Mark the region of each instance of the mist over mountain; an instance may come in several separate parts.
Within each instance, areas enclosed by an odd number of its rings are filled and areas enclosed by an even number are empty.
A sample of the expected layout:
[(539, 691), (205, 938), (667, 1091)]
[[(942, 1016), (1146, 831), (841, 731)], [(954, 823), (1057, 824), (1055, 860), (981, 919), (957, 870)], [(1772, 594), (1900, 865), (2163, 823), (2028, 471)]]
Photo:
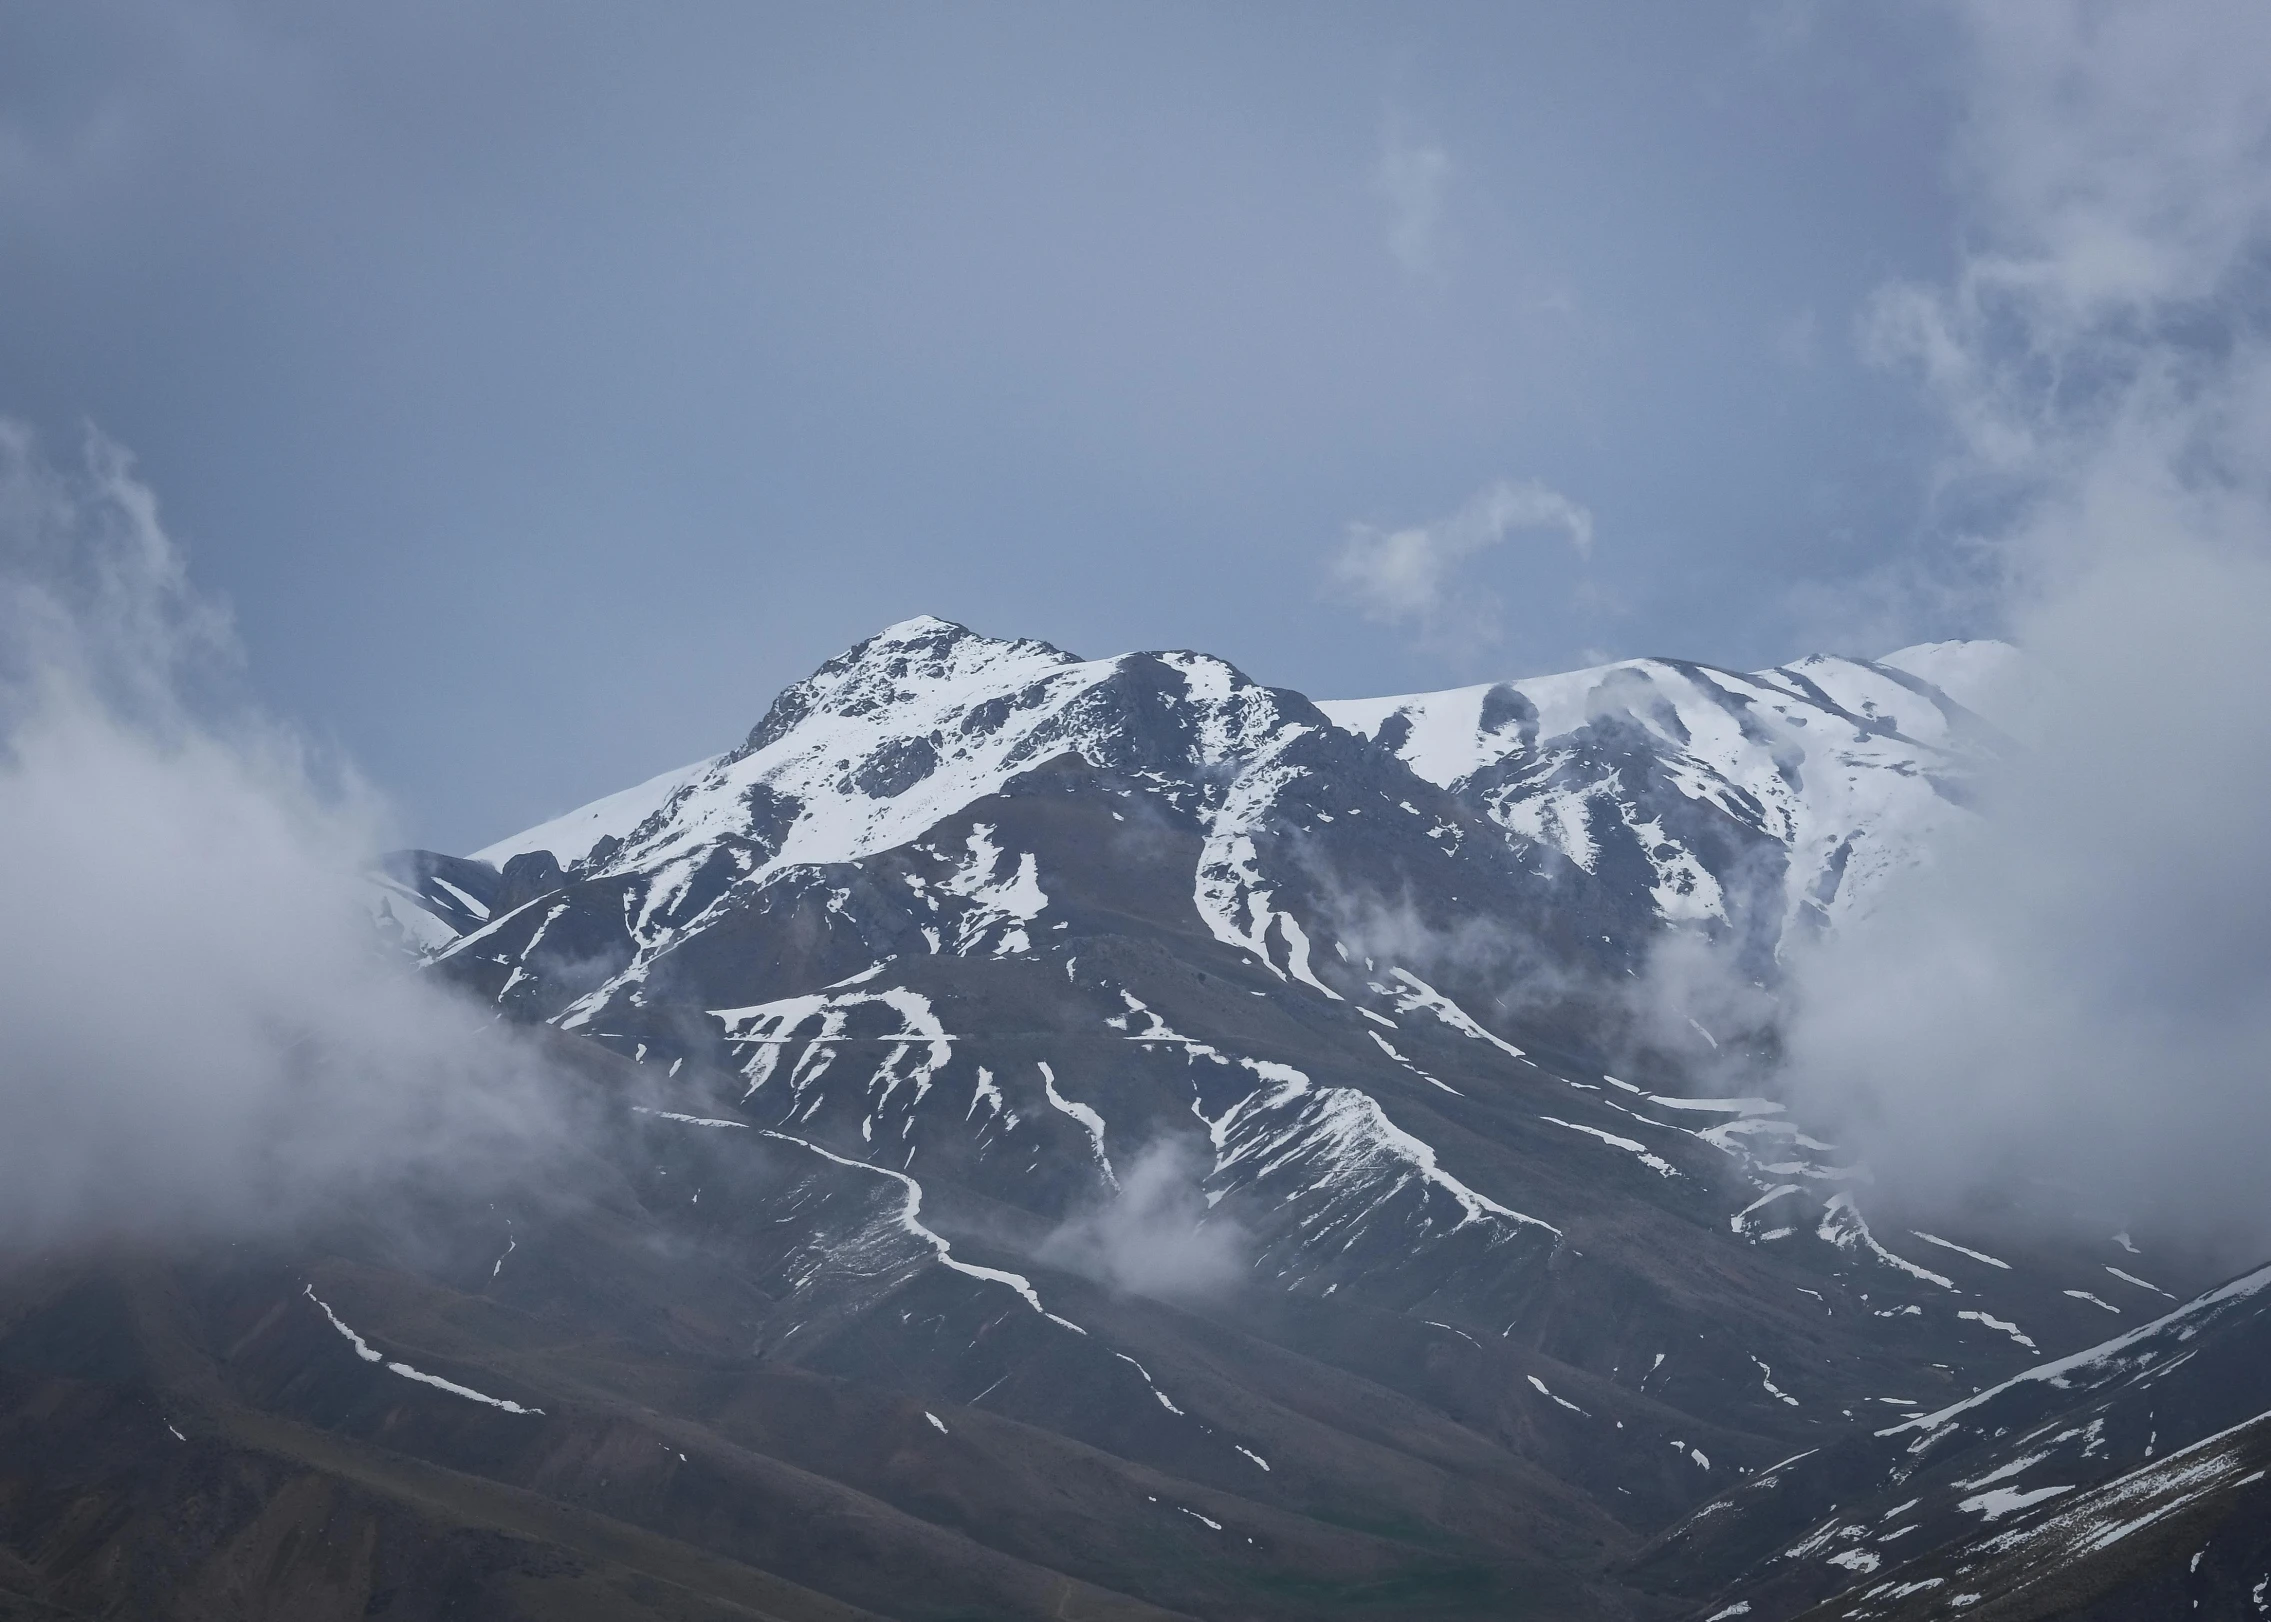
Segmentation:
[(0, 1295), (0, 1622), (1070, 1621), (2134, 1622), (2271, 1615), (2271, 841), (2271, 299), (2271, 9), (2254, 0), (1389, 12), (687, 10), (638, 30), (604, 14), (102, 3), (0, 14)]
[[(733, 748), (468, 854), (396, 851), (327, 916), (360, 931), (397, 1003), (373, 1005), (400, 1074), (364, 1071), (353, 1094), (414, 1099), (415, 1132), (351, 1117), (323, 1136), (341, 1198), (49, 1220), (9, 1275), (0, 1338), (9, 1458), (51, 1460), (7, 1503), (14, 1592), (63, 1613), (202, 1605), (274, 1613), (878, 1616), (1763, 1615), (1931, 1592), (2161, 1594), (2188, 1528), (2254, 1524), (2260, 1274), (2213, 1294), (2220, 1254), (2116, 1188), (1910, 1187), (1811, 1119), (1783, 1037), (1792, 966), (1897, 904), (2025, 752), (2030, 662), (2005, 644), (1938, 644), (1742, 673), (1655, 659), (1433, 694), (1317, 704), (1197, 652), (1091, 659), (925, 617), (887, 627), (784, 691)], [(112, 1133), (78, 1118), (25, 1115), (16, 1153), (66, 1167), (100, 1164)], [(32, 730), (18, 733), (10, 803), (66, 782)], [(195, 1189), (242, 1183), (239, 1161), (177, 1136)], [(202, 1121), (231, 1094), (184, 1070), (169, 1114)], [(471, 1099), (530, 1128), (481, 1141), (458, 1116)], [(55, 960), (75, 975), (121, 960), (99, 932)], [(157, 782), (202, 780), (173, 746), (146, 745)], [(222, 982), (199, 997), (224, 1012), (267, 995)], [(251, 884), (259, 859), (221, 844), (209, 859)], [(2245, 1558), (2183, 1579), (2240, 1583)]]

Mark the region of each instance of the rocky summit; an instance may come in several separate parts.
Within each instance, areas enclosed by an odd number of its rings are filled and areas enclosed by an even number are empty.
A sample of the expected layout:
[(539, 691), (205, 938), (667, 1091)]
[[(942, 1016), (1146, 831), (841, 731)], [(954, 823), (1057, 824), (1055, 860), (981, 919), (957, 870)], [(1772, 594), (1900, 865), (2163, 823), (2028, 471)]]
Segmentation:
[(1979, 779), (2026, 740), (2023, 662), (2000, 643), (1940, 644), (1742, 673), (1659, 659), (1432, 694), (1321, 703), (1183, 651), (1091, 660), (924, 617), (888, 628), (783, 692), (738, 745), (467, 855), (397, 851), (371, 871), (370, 916), (399, 964), (520, 1026), (560, 1091), (564, 1141), (542, 1158), (352, 1203), (291, 1237), (59, 1257), (9, 1275), (0, 1311), (0, 1616), (1057, 1619), (2039, 1617), (2241, 1616), (2271, 1604), (2271, 1269), (2226, 1281), (2107, 1214), (2024, 1244), (1919, 1218), (1774, 1098), (1709, 1079), (1771, 1072), (1772, 1018), (1657, 1018), (1651, 971), (1668, 941), (1706, 949), (1769, 1008), (1787, 954), (1848, 919), (1970, 816)]

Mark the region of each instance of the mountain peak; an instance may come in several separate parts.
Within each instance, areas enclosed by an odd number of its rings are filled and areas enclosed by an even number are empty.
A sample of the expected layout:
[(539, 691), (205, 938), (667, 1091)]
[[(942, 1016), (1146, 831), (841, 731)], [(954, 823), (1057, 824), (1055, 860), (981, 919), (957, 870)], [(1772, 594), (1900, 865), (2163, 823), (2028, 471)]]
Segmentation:
[(784, 689), (737, 753), (743, 757), (761, 750), (816, 713), (878, 714), (916, 698), (922, 691), (963, 686), (978, 680), (997, 681), (1017, 666), (1036, 674), (1079, 662), (1075, 656), (1034, 639), (1004, 640), (985, 636), (955, 622), (925, 614), (897, 622), (823, 663), (811, 676)]
[(924, 613), (890, 624), (861, 646), (895, 645), (939, 638), (952, 639), (976, 634), (962, 624)]

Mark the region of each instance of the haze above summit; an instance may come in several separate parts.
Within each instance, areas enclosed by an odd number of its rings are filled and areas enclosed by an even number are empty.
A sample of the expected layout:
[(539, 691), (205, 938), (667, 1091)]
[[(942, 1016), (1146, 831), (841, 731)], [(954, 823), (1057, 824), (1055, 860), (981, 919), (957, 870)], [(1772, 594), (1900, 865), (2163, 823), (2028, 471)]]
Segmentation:
[(268, 701), (358, 761), (406, 807), (405, 838), (459, 850), (732, 742), (782, 686), (878, 627), (921, 611), (1087, 653), (1193, 646), (1317, 697), (1416, 691), (1651, 653), (1751, 669), (1819, 648), (1861, 654), (1995, 627), (1854, 583), (1899, 575), (1925, 541), (1932, 439), (1908, 381), (1867, 365), (1853, 334), (1872, 288), (1945, 273), (1956, 217), (1946, 181), (1951, 51), (1934, 16), (1891, 21), (1804, 7), (1389, 11), (806, 13), (687, 8), (636, 30), (597, 9), (393, 8), (383, 13), (197, 4), (19, 9), (0, 19), (0, 410), (36, 424), (58, 455), (86, 423), (131, 449), (204, 583), (230, 598)]

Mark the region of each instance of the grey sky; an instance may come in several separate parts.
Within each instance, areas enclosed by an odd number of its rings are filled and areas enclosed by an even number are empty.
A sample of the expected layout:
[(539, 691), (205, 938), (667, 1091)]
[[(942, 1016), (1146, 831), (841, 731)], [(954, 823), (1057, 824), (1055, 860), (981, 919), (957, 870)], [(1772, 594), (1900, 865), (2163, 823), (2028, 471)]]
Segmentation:
[[(1955, 69), (1938, 13), (1890, 8), (1606, 3), (1416, 8), (168, 4), (24, 3), (0, 11), (0, 412), (36, 423), (58, 450), (88, 421), (134, 451), (203, 582), (231, 598), (268, 701), (356, 757), (404, 805), (409, 837), (459, 850), (738, 739), (777, 688), (862, 634), (920, 610), (1093, 652), (1196, 645), (1317, 696), (1397, 691), (1651, 651), (1739, 664), (1981, 628), (1965, 611), (1885, 587), (1927, 546), (1934, 422), (1907, 374), (1868, 367), (1855, 337), (1873, 288), (1950, 274), (1961, 235), (1948, 177)], [(1349, 547), (1460, 521), (1454, 613), (1430, 622), (1350, 595)], [(1591, 524), (1511, 520), (1471, 546), (1495, 487), (1557, 495)]]

